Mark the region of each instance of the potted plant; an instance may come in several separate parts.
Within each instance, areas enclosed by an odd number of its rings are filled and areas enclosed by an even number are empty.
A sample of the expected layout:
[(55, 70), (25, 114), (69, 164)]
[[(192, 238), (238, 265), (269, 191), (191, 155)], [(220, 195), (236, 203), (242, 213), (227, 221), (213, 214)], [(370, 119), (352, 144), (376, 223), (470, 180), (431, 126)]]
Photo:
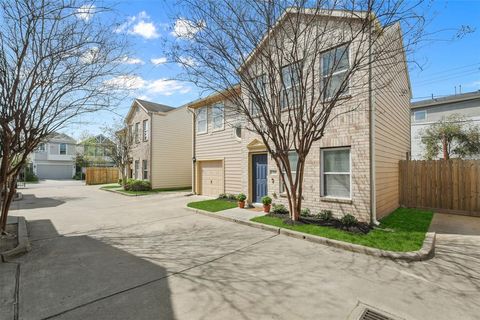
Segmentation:
[(270, 211), (272, 200), (272, 198), (268, 196), (263, 196), (261, 200), (263, 204), (264, 211), (265, 213), (269, 213)]
[(242, 193), (241, 193), (237, 195), (238, 207), (240, 208), (244, 208), (245, 206), (246, 195)]

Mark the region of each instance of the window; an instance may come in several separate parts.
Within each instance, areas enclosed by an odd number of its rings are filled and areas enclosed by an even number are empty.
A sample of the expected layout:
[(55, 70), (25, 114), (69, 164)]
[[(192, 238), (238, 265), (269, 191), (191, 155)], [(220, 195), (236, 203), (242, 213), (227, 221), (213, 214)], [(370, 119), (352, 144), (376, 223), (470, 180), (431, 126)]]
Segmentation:
[(128, 131), (128, 135), (130, 143), (134, 142), (133, 141), (133, 126), (131, 125), (129, 125)]
[(414, 120), (415, 122), (420, 121), (425, 121), (427, 117), (427, 113), (426, 110), (421, 110), (419, 111), (414, 111)]
[(143, 123), (143, 141), (148, 141), (149, 136), (148, 127), (148, 120), (144, 120)]
[(322, 178), (321, 176), (322, 184), (322, 196), (338, 198), (351, 198), (351, 173), (350, 148), (334, 148), (330, 149), (322, 149), (322, 160), (321, 164)]
[(282, 110), (290, 106), (294, 106), (298, 104), (299, 99), (300, 79), (300, 69), (301, 65), (299, 61), (295, 63), (291, 64), (283, 67), (281, 71), (282, 81), (283, 87), (281, 95), (280, 106)]
[(45, 152), (46, 148), (44, 143), (40, 143), (38, 146), (37, 151), (40, 152)]
[(213, 130), (220, 130), (224, 128), (224, 108), (223, 104), (219, 103), (212, 107), (212, 120)]
[(59, 147), (59, 151), (60, 155), (66, 155), (67, 153), (67, 145), (64, 143), (60, 143)]
[[(340, 94), (344, 94), (348, 93), (348, 81), (347, 77), (349, 68), (349, 49), (348, 45), (344, 45), (325, 52), (322, 56), (322, 65), (323, 85), (327, 87), (324, 90), (325, 98), (330, 98), (335, 96), (340, 90)], [(346, 81), (347, 79), (347, 83), (343, 83)]]
[(139, 160), (135, 160), (134, 165), (134, 179), (138, 179), (139, 167)]
[(197, 133), (206, 133), (207, 131), (207, 108), (199, 108), (197, 112)]
[(148, 164), (147, 160), (143, 160), (142, 163), (143, 174), (142, 178), (143, 180), (147, 180), (148, 178)]
[(252, 115), (253, 116), (258, 115), (260, 106), (258, 104), (258, 100), (263, 101), (265, 100), (266, 94), (266, 75), (262, 75), (257, 77), (253, 80), (255, 87), (255, 92), (250, 95), (250, 111)]
[[(296, 151), (289, 151), (288, 155), (289, 161), (290, 166), (292, 175), (292, 179), (296, 179), (296, 171), (298, 159), (298, 155)], [(286, 184), (282, 183), (280, 185), (280, 191), (281, 193), (285, 193), (285, 185)], [(285, 169), (281, 171), (284, 173), (286, 172)]]
[(139, 122), (137, 122), (136, 124), (135, 122), (135, 126), (134, 137), (135, 143), (139, 143)]

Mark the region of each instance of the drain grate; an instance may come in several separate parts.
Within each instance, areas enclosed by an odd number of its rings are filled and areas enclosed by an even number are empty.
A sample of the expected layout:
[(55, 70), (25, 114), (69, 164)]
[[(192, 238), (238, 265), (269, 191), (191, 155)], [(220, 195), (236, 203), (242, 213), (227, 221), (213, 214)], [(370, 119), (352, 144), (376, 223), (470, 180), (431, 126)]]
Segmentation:
[(394, 320), (394, 319), (390, 317), (373, 310), (366, 308), (363, 313), (359, 319), (360, 320)]

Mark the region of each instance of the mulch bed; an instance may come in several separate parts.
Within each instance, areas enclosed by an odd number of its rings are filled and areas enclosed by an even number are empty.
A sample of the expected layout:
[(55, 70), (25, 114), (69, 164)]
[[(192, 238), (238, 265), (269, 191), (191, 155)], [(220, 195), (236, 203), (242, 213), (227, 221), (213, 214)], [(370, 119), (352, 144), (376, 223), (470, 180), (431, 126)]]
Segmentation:
[(282, 219), (285, 224), (291, 225), (295, 225), (308, 224), (322, 226), (330, 227), (353, 233), (360, 234), (367, 234), (372, 229), (370, 225), (366, 223), (360, 222), (357, 225), (348, 227), (343, 225), (340, 220), (334, 219), (327, 220), (323, 220), (313, 216), (300, 216), (298, 221), (293, 221), (288, 214), (269, 213), (267, 216), (274, 217)]

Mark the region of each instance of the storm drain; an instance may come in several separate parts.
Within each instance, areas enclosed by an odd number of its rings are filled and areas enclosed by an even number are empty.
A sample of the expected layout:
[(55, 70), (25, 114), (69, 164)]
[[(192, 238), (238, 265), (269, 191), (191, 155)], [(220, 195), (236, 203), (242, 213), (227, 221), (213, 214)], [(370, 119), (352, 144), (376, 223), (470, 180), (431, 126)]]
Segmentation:
[(395, 320), (395, 319), (383, 314), (373, 310), (366, 308), (363, 313), (359, 319), (360, 320)]

